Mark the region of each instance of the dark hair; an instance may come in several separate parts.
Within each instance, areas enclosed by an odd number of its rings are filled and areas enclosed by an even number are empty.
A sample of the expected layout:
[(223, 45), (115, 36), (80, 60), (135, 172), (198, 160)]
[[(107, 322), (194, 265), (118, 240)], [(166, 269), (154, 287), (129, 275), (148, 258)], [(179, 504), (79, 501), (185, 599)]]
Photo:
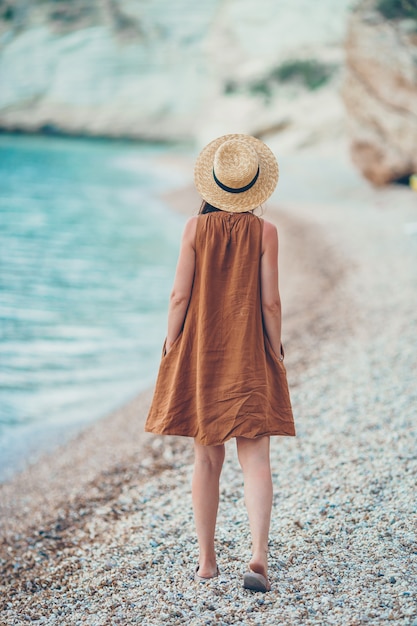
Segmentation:
[(221, 210), (211, 205), (204, 200), (203, 200), (199, 210), (198, 214), (203, 214), (220, 211)]
[[(221, 209), (219, 209), (211, 205), (207, 202), (203, 200), (199, 210), (198, 214), (204, 214), (221, 211)], [(257, 208), (260, 208), (261, 212), (260, 214), (262, 215), (264, 211), (262, 205), (259, 205), (261, 206)], [(257, 209), (253, 209), (247, 212), (253, 213)]]

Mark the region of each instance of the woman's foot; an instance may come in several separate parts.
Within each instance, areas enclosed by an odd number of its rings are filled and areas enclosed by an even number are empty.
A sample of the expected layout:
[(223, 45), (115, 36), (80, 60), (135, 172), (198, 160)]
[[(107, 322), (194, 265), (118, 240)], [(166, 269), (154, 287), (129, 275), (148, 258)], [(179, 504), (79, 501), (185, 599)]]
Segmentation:
[[(217, 566), (216, 567), (213, 574), (213, 570), (210, 570), (210, 573), (208, 573), (208, 567), (204, 570), (201, 569), (199, 565), (197, 565), (194, 577), (195, 581), (200, 582), (204, 582), (213, 578), (217, 577), (219, 574), (219, 570)], [(203, 576), (202, 574), (209, 574)]]
[(257, 558), (254, 556), (249, 563), (249, 570), (250, 570), (256, 573), (260, 574), (266, 578), (267, 578), (267, 564), (266, 559)]
[(256, 560), (252, 560), (249, 565), (249, 571), (244, 575), (244, 579), (243, 584), (244, 588), (249, 589), (255, 591), (265, 592), (270, 591), (271, 587), (270, 583), (267, 576), (267, 568), (263, 564)]

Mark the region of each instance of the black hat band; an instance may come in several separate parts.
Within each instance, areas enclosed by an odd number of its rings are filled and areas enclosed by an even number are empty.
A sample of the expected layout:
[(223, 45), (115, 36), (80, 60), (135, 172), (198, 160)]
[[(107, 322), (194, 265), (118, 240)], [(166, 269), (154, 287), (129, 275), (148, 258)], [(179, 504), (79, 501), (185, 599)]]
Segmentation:
[(213, 168), (213, 177), (217, 185), (223, 190), (230, 193), (241, 193), (246, 191), (253, 187), (257, 180), (259, 175), (259, 165), (256, 173), (255, 176), (250, 183), (243, 187), (237, 188), (232, 188), (225, 185), (220, 181), (217, 178)]

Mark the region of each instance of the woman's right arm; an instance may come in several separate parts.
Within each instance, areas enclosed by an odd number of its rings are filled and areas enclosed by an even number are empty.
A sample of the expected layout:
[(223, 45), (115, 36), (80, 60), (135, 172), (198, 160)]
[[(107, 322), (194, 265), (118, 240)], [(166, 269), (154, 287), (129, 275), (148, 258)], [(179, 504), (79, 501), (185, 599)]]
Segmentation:
[(197, 215), (187, 221), (184, 229), (174, 282), (170, 298), (168, 317), (168, 326), (166, 344), (166, 352), (168, 353), (172, 345), (181, 331), (183, 325), (191, 294), (194, 276), (195, 266), (195, 242), (197, 222)]
[(262, 243), (261, 270), (261, 299), (264, 327), (273, 350), (278, 358), (281, 358), (281, 302), (279, 293), (278, 278), (278, 235), (277, 228), (271, 223), (264, 220)]

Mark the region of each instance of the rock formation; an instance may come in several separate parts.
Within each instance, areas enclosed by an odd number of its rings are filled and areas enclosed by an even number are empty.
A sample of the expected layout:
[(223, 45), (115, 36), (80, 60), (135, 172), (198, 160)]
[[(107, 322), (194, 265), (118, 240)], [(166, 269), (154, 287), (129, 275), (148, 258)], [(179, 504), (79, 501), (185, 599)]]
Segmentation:
[[(218, 0), (202, 3), (197, 11), (192, 12), (193, 0), (140, 2), (135, 0), (0, 0), (0, 76), (0, 128), (33, 132), (39, 130), (119, 137), (174, 139), (190, 136), (194, 114), (204, 94), (204, 76), (201, 71), (201, 55), (198, 49), (212, 17)], [(4, 10), (5, 3), (11, 7), (9, 13)], [(16, 11), (26, 5), (25, 11)]]
[(365, 177), (377, 185), (382, 185), (417, 172), (417, 22), (413, 20), (387, 20), (377, 11), (375, 0), (365, 0), (360, 3), (351, 16), (346, 43), (347, 67), (343, 95), (348, 114), (351, 137), (351, 152), (353, 160)]
[[(272, 94), (266, 98), (262, 90), (270, 88), (265, 79), (286, 59), (313, 59), (340, 69), (347, 11), (351, 0), (316, 0), (278, 3), (274, 0), (210, 0), (198, 3), (191, 0), (0, 0), (0, 129), (33, 132), (39, 131), (149, 139), (167, 139), (196, 138), (203, 142), (221, 132), (246, 132), (263, 134), (282, 129), (297, 129), (296, 145), (308, 142), (324, 128), (321, 121), (303, 111), (329, 108), (329, 127), (339, 128), (344, 112), (339, 110), (334, 87), (329, 92), (330, 106), (325, 105), (326, 97), (323, 88), (313, 92), (295, 85), (282, 88), (274, 82)], [(240, 91), (231, 94), (228, 85), (238, 84)]]

